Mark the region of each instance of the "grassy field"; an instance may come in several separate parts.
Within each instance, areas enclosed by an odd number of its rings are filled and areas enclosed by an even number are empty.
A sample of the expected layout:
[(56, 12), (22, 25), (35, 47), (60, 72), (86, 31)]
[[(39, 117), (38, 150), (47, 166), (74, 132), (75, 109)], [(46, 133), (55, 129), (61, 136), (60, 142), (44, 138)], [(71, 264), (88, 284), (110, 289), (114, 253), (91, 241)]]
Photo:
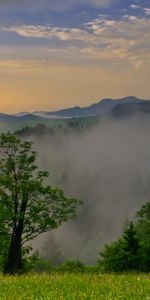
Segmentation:
[(4, 276), (0, 275), (0, 299), (7, 300), (32, 300), (30, 299), (39, 300), (78, 300), (82, 299), (91, 300), (99, 300), (97, 299), (106, 300), (150, 300), (150, 275), (131, 275), (133, 274), (125, 275), (103, 275), (81, 274), (54, 274), (52, 275), (30, 275), (18, 277), (17, 276), (11, 277)]

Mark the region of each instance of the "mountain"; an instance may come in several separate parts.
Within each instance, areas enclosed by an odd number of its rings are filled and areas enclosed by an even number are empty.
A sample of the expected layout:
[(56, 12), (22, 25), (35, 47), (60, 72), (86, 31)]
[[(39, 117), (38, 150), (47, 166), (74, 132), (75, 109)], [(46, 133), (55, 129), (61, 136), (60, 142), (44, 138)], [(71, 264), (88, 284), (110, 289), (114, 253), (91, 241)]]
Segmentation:
[(66, 127), (68, 123), (70, 118), (78, 118), (78, 123), (80, 119), (82, 123), (86, 124), (93, 124), (93, 118), (101, 116), (103, 117), (110, 116), (115, 118), (122, 117), (130, 116), (134, 114), (141, 113), (145, 115), (150, 115), (150, 100), (139, 99), (132, 96), (114, 100), (112, 99), (103, 99), (98, 102), (86, 107), (81, 107), (77, 106), (72, 108), (62, 109), (57, 111), (47, 112), (42, 111), (40, 112), (37, 111), (32, 113), (22, 112), (17, 114), (11, 115), (0, 113), (0, 130), (7, 130), (11, 129), (15, 130), (27, 126), (34, 126), (39, 123), (43, 123), (49, 126), (55, 127), (62, 126)]
[(142, 114), (150, 116), (150, 101), (146, 100), (148, 101), (141, 101), (134, 103), (126, 103), (120, 104), (120, 103), (111, 110), (109, 115), (115, 118), (119, 118), (128, 117), (136, 115)]
[(45, 113), (50, 116), (53, 115), (61, 117), (79, 117), (94, 116), (106, 113), (119, 104), (133, 103), (142, 102), (146, 100), (135, 98), (137, 97), (130, 96), (128, 97), (114, 100), (110, 99), (105, 99), (101, 100), (97, 103), (95, 103), (87, 107), (84, 107), (82, 108), (78, 106), (72, 108), (59, 110), (57, 111), (49, 112)]

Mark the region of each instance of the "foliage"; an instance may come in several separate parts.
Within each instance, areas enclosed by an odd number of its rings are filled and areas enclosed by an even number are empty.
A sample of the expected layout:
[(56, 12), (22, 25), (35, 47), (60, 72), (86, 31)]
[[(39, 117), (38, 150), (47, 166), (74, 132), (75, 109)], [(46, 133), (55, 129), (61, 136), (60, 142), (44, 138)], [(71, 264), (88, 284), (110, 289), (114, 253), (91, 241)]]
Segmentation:
[(53, 270), (52, 264), (51, 261), (40, 256), (40, 254), (37, 250), (36, 252), (30, 253), (30, 252), (24, 256), (24, 268), (23, 273), (48, 273)]
[(142, 271), (149, 272), (150, 270), (150, 202), (149, 202), (142, 206), (142, 208), (137, 212), (136, 216), (136, 220), (135, 223), (137, 235), (139, 239), (140, 243), (140, 268)]
[(133, 223), (134, 222), (130, 222), (128, 226), (125, 229), (123, 233), (123, 248), (125, 259), (125, 265), (124, 270), (138, 270), (139, 268), (139, 258), (140, 260), (139, 254), (140, 248), (139, 239), (137, 236), (136, 228), (135, 227)]
[(66, 197), (61, 189), (57, 188), (53, 188), (49, 185), (45, 185), (45, 179), (48, 178), (48, 172), (40, 171), (35, 163), (36, 162), (37, 154), (32, 148), (32, 144), (30, 142), (22, 141), (9, 133), (0, 135), (0, 224), (3, 224), (1, 229), (9, 238), (9, 248), (4, 270), (9, 273), (15, 273), (23, 267), (22, 262), (22, 248), (24, 244), (42, 233), (58, 227), (59, 226), (70, 218), (74, 217), (76, 213), (76, 207), (81, 203), (77, 199)]
[(138, 270), (139, 271), (150, 272), (150, 202), (148, 202), (137, 212), (134, 223), (130, 222), (123, 232), (122, 236), (116, 241), (110, 244), (105, 246), (102, 252), (100, 253), (101, 257), (99, 261), (99, 267), (102, 271), (107, 272), (117, 272)]
[(85, 266), (82, 262), (78, 260), (73, 260), (75, 261), (66, 261), (57, 268), (56, 270), (62, 272), (69, 272), (74, 273), (78, 272), (83, 273), (85, 270)]
[(126, 255), (124, 251), (124, 243), (123, 239), (119, 239), (119, 240), (108, 245), (106, 244), (102, 252), (100, 252), (101, 258), (98, 262), (99, 266), (99, 269), (103, 272), (123, 272), (125, 267), (126, 261)]

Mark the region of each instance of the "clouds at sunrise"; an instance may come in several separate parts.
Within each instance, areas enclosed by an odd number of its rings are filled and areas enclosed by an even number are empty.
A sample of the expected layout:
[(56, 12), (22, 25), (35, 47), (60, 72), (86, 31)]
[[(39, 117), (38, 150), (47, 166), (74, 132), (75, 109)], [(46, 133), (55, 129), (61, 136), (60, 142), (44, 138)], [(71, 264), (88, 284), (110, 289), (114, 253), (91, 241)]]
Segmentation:
[(57, 1), (48, 0), (28, 1), (8, 1), (0, 1), (0, 85), (1, 111), (6, 112), (13, 112), (23, 110), (50, 110), (62, 107), (67, 107), (75, 105), (87, 105), (104, 97), (111, 97), (115, 98), (131, 94), (139, 97), (150, 98), (150, 93), (148, 79), (150, 75), (150, 6), (149, 1), (111, 0), (106, 1), (102, 0), (88, 1), (83, 0), (69, 1), (65, 0)]

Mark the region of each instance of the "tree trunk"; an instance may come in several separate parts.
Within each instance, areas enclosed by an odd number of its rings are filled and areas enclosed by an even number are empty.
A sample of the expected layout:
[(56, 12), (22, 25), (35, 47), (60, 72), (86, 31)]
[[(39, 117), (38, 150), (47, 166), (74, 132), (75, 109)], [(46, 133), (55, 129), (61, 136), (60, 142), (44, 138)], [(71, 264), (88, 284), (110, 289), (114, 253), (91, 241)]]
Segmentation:
[(21, 238), (22, 232), (21, 232), (18, 227), (15, 233), (16, 234), (13, 234), (9, 250), (8, 255), (8, 257), (4, 266), (4, 273), (11, 274), (15, 274), (22, 270), (22, 266), (23, 268), (22, 259), (22, 249)]

